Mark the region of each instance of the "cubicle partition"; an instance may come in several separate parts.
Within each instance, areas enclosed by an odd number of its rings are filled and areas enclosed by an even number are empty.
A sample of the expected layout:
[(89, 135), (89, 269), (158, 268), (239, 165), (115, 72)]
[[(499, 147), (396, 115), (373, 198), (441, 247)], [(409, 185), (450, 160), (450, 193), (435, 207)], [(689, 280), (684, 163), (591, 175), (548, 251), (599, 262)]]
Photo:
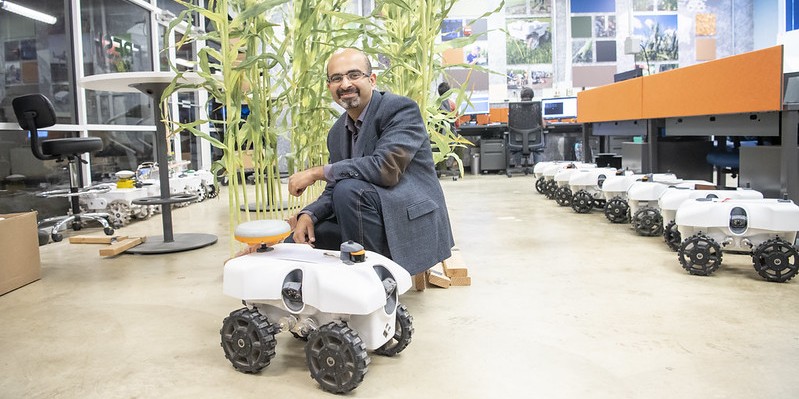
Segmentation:
[[(584, 125), (585, 140), (592, 134), (607, 135), (628, 135), (632, 132), (644, 133), (645, 142), (639, 143), (647, 157), (642, 166), (645, 172), (663, 172), (690, 163), (692, 171), (705, 162), (703, 148), (709, 151), (715, 150), (710, 141), (710, 136), (756, 136), (761, 143), (772, 144), (741, 149), (739, 184), (745, 181), (768, 196), (779, 196), (786, 194), (795, 201), (799, 199), (799, 152), (797, 148), (797, 109), (783, 105), (783, 46), (772, 47), (661, 73), (620, 82), (578, 93), (578, 121)], [(764, 163), (744, 162), (748, 158), (763, 156), (772, 160), (778, 156), (779, 172), (773, 176), (759, 169)], [(773, 161), (766, 167), (773, 168)]]

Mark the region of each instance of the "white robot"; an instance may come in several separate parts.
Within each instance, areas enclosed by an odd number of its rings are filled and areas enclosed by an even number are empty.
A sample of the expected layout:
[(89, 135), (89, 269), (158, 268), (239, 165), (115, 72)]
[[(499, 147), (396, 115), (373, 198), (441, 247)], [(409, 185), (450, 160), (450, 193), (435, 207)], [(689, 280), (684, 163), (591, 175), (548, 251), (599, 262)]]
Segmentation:
[(597, 168), (581, 169), (576, 173), (572, 174), (568, 183), (573, 195), (570, 202), (573, 210), (578, 213), (587, 213), (596, 207), (604, 207), (605, 203), (601, 190), (606, 179), (610, 176), (615, 176), (618, 171), (614, 168), (601, 167), (603, 168)]
[(364, 250), (361, 245), (351, 242), (342, 243), (340, 252), (316, 249), (304, 244), (277, 244), (289, 235), (289, 225), (282, 221), (254, 221), (241, 224), (235, 230), (236, 239), (247, 244), (259, 246), (257, 251), (227, 261), (224, 267), (223, 293), (242, 300), (244, 307), (234, 311), (224, 319), (220, 333), (222, 347), (226, 357), (238, 371), (254, 374), (267, 366), (275, 355), (275, 334), (286, 331), (305, 342), (305, 355), (311, 375), (324, 390), (335, 393), (344, 393), (358, 387), (367, 372), (370, 359), (367, 350), (386, 356), (395, 356), (409, 345), (413, 333), (412, 318), (406, 307), (399, 302), (399, 296), (411, 288), (411, 277), (405, 269), (382, 255)]
[(605, 200), (604, 213), (607, 219), (612, 223), (623, 223), (629, 221), (629, 205), (627, 199), (627, 192), (634, 182), (642, 180), (646, 175), (623, 172), (624, 173), (606, 177), (602, 187), (602, 192)]
[(669, 187), (683, 187), (693, 189), (698, 186), (715, 187), (713, 183), (700, 180), (685, 180), (679, 179), (669, 180), (664, 178), (654, 179), (651, 181), (634, 182), (628, 191), (628, 202), (630, 207), (631, 221), (632, 228), (640, 235), (645, 236), (656, 236), (662, 234), (663, 224), (663, 219), (659, 207), (658, 201)]
[(741, 251), (751, 254), (755, 270), (762, 277), (768, 281), (777, 282), (785, 282), (794, 277), (799, 269), (797, 262), (797, 250), (794, 245), (799, 227), (799, 207), (789, 199), (724, 200), (702, 198), (682, 203), (676, 212), (676, 222), (680, 234), (685, 237), (678, 249), (678, 258), (683, 268), (691, 274), (707, 276), (719, 269), (722, 259), (722, 251)]
[(758, 191), (745, 188), (739, 188), (735, 190), (694, 190), (684, 187), (670, 187), (660, 198), (658, 201), (660, 212), (664, 223), (663, 232), (663, 236), (666, 243), (671, 249), (676, 251), (682, 241), (682, 238), (677, 227), (675, 219), (677, 211), (681, 204), (685, 202), (700, 198), (717, 199), (763, 199), (763, 195)]
[(536, 182), (536, 187), (538, 190), (539, 181), (542, 181), (541, 185), (543, 190), (543, 194), (549, 199), (554, 199), (557, 188), (557, 184), (554, 179), (555, 174), (562, 169), (572, 169), (593, 168), (597, 166), (594, 164), (588, 164), (580, 162), (559, 162), (548, 165), (542, 172), (542, 176)]
[(136, 172), (124, 170), (116, 173), (117, 183), (101, 183), (97, 186), (105, 186), (109, 190), (84, 196), (80, 200), (81, 208), (94, 212), (105, 212), (109, 214), (109, 222), (116, 228), (120, 228), (128, 224), (132, 218), (141, 219), (147, 219), (155, 212), (152, 205), (134, 205), (133, 201), (138, 199), (158, 195), (158, 186), (141, 185), (135, 177)]
[(570, 206), (573, 194), (569, 185), (570, 178), (573, 174), (582, 169), (574, 168), (564, 168), (556, 171), (553, 177), (555, 184), (555, 192), (553, 197), (558, 205), (563, 206)]
[(544, 175), (544, 171), (548, 168), (558, 163), (570, 163), (567, 161), (543, 161), (535, 164), (533, 170), (534, 177), (536, 178), (535, 186), (536, 190), (539, 194), (545, 194), (545, 190), (546, 182)]

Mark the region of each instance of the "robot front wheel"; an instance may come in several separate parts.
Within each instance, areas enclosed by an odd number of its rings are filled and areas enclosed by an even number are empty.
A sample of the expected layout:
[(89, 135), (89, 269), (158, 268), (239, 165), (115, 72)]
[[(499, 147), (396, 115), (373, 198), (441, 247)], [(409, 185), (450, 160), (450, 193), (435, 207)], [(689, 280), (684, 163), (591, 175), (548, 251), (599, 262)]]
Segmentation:
[(275, 357), (275, 342), (276, 327), (268, 321), (267, 317), (263, 315), (256, 309), (250, 309), (245, 307), (232, 312), (229, 316), (224, 319), (222, 329), (220, 330), (221, 344), (227, 358), (237, 370), (247, 373), (256, 373), (269, 365), (271, 360)]
[(663, 222), (662, 216), (659, 210), (651, 207), (643, 207), (635, 212), (635, 213), (632, 217), (632, 223), (635, 230), (639, 235), (646, 236), (656, 236), (662, 234)]
[(545, 193), (546, 183), (546, 179), (542, 176), (540, 176), (535, 182), (534, 186), (536, 190), (539, 194), (543, 194)]
[(334, 393), (346, 393), (356, 388), (363, 380), (370, 362), (364, 343), (357, 333), (341, 321), (335, 321), (320, 327), (309, 335), (305, 348), (307, 365), (311, 375), (320, 385), (324, 390)]
[(797, 263), (797, 250), (788, 242), (779, 238), (775, 238), (764, 242), (757, 246), (753, 252), (752, 256), (754, 267), (760, 276), (768, 281), (775, 282), (786, 282), (793, 278), (799, 271), (799, 266)]
[(397, 307), (396, 314), (396, 323), (394, 336), (382, 346), (374, 351), (377, 354), (390, 357), (399, 353), (403, 350), (410, 344), (414, 330), (412, 325), (413, 319), (405, 306), (401, 304)]
[(722, 260), (722, 254), (720, 245), (716, 241), (711, 238), (699, 233), (688, 238), (683, 241), (678, 248), (678, 258), (683, 268), (692, 275), (709, 276), (720, 267)]

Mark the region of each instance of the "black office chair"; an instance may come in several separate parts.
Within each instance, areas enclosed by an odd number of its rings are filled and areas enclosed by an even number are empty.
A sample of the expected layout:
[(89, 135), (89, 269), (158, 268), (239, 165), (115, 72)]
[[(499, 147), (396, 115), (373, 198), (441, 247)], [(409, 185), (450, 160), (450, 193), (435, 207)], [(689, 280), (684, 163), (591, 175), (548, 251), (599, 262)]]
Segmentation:
[[(509, 102), (508, 127), (506, 149), (506, 176), (511, 177), (513, 172), (522, 172), (526, 175), (533, 172), (529, 160), (532, 154), (543, 149), (545, 144), (544, 141), (543, 129), (541, 125), (541, 103), (536, 101)], [(515, 165), (511, 168), (511, 162), (513, 158), (519, 156), (522, 158), (519, 166)]]
[(91, 193), (97, 193), (111, 190), (108, 186), (83, 188), (81, 173), (81, 154), (96, 151), (102, 150), (103, 146), (101, 139), (96, 137), (86, 137), (39, 140), (38, 129), (53, 126), (56, 122), (55, 112), (51, 102), (44, 96), (40, 94), (33, 94), (13, 98), (12, 104), (16, 117), (21, 128), (30, 132), (31, 149), (35, 157), (42, 160), (55, 160), (59, 162), (65, 160), (69, 163), (70, 183), (69, 188), (44, 192), (36, 195), (47, 198), (58, 197), (70, 198), (71, 206), (71, 215), (43, 219), (39, 224), (40, 227), (54, 223), (50, 235), (54, 242), (62, 241), (63, 237), (59, 232), (62, 228), (70, 227), (74, 230), (81, 230), (85, 221), (95, 221), (101, 224), (106, 235), (114, 235), (114, 229), (109, 225), (107, 213), (81, 213), (79, 205), (79, 196)]

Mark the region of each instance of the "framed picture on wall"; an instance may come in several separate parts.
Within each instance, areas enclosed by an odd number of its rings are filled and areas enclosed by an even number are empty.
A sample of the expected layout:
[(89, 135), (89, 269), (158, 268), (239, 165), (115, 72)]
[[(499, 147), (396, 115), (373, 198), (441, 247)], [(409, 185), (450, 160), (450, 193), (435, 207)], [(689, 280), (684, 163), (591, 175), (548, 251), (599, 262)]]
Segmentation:
[(36, 41), (33, 39), (29, 39), (25, 40), (20, 40), (20, 60), (34, 60), (37, 58)]
[(547, 64), (552, 62), (552, 35), (551, 18), (525, 18), (523, 19), (508, 19), (506, 28), (509, 34), (506, 40), (507, 65), (530, 64)]
[(20, 60), (20, 56), (19, 41), (13, 40), (4, 42), (4, 61), (16, 61)]
[(6, 62), (4, 70), (5, 80), (5, 84), (17, 84), (22, 83), (22, 77), (19, 62)]

